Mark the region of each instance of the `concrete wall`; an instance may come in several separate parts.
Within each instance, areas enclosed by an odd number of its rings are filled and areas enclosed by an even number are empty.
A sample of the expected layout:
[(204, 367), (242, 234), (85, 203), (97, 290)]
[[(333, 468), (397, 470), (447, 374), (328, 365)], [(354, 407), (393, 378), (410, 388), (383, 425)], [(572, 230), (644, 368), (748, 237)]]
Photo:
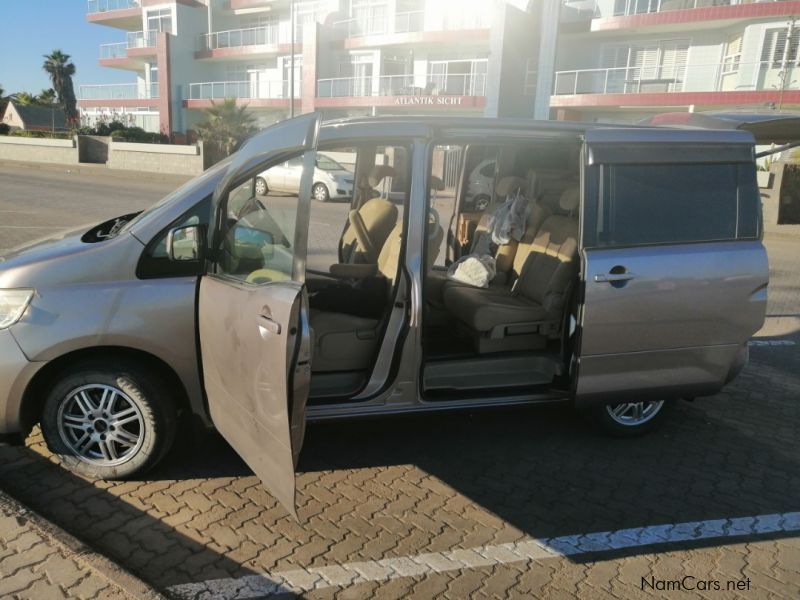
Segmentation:
[(195, 145), (187, 146), (117, 142), (112, 140), (109, 145), (108, 162), (108, 167), (112, 169), (187, 175), (196, 175), (202, 173), (205, 167), (204, 162), (204, 155), (202, 141)]
[(59, 139), (31, 138), (8, 136), (0, 136), (0, 160), (8, 160), (75, 165), (79, 164), (79, 154), (76, 139)]
[(106, 136), (78, 136), (79, 160), (84, 163), (94, 163), (105, 164), (108, 159), (108, 145), (110, 142), (110, 137)]

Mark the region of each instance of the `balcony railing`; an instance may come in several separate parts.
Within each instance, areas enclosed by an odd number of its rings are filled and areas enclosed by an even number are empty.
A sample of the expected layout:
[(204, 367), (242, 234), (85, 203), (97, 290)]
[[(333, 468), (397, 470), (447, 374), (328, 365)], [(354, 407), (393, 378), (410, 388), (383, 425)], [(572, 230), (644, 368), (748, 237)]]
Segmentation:
[(746, 63), (727, 61), (723, 63), (650, 67), (630, 67), (560, 71), (555, 73), (554, 95), (641, 93), (732, 91), (800, 89), (800, 67), (792, 66), (782, 69), (780, 64), (769, 62), (756, 62)]
[[(184, 86), (184, 99), (188, 100), (243, 99), (288, 99), (290, 95), (289, 80), (279, 81), (228, 81), (192, 83)], [(299, 98), (301, 89), (300, 82), (296, 81), (294, 92), (295, 98)]]
[(97, 13), (134, 8), (138, 8), (142, 5), (140, 0), (88, 0), (87, 5), (87, 13)]
[(585, 15), (589, 15), (595, 18), (600, 18), (641, 14), (666, 12), (675, 10), (679, 10), (748, 4), (756, 2), (769, 2), (782, 0), (595, 0), (565, 0), (564, 5)]
[(156, 29), (147, 31), (140, 31), (128, 33), (126, 42), (104, 44), (100, 46), (100, 60), (124, 58), (127, 57), (127, 49), (153, 47), (156, 45), (157, 33)]
[(210, 51), (214, 49), (264, 45), (272, 45), (280, 43), (291, 43), (288, 33), (282, 34), (278, 25), (272, 26), (220, 31), (200, 35), (200, 51)]
[(110, 84), (88, 85), (81, 85), (79, 89), (79, 98), (82, 100), (136, 100), (153, 99), (159, 97), (159, 90), (157, 82), (149, 86), (144, 84), (133, 83), (131, 84)]
[(484, 12), (479, 13), (447, 14), (443, 21), (426, 23), (424, 11), (407, 11), (395, 13), (393, 22), (389, 15), (375, 17), (368, 19), (356, 17), (334, 22), (334, 27), (344, 32), (346, 37), (355, 37), (396, 33), (405, 33), (427, 31), (482, 29), (490, 27), (490, 15)]
[(446, 95), (469, 96), (485, 96), (486, 90), (486, 80), (484, 74), (444, 75), (430, 75), (425, 79), (424, 85), (417, 85), (420, 83), (414, 75), (401, 75), (335, 78), (319, 79), (317, 86), (317, 97), (337, 97), (401, 96), (416, 95)]

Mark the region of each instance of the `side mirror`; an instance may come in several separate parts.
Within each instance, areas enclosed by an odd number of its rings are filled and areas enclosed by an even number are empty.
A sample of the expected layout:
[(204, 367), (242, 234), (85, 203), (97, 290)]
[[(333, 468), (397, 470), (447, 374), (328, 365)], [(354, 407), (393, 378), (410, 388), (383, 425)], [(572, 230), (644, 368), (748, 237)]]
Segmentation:
[(178, 262), (202, 260), (204, 254), (205, 240), (205, 231), (203, 227), (199, 225), (190, 225), (174, 228), (168, 232), (166, 243), (167, 254), (170, 260)]

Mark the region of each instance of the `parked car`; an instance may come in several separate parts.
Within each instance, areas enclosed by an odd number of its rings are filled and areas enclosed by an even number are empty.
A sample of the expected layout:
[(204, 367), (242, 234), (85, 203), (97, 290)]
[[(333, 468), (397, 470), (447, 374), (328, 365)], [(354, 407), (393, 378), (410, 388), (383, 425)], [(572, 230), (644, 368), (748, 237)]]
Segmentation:
[[(317, 161), (313, 176), (312, 195), (315, 200), (322, 202), (333, 200), (352, 199), (354, 183), (353, 173), (327, 155), (320, 153), (317, 157)], [(270, 191), (285, 192), (296, 192), (303, 172), (303, 167), (301, 159), (295, 158), (273, 167), (257, 176), (255, 185), (257, 194), (262, 196), (267, 195)]]
[[(65, 467), (86, 475), (110, 478), (138, 476), (167, 454), (177, 429), (193, 422), (219, 431), (288, 510), (294, 512), (295, 470), (307, 420), (558, 402), (571, 403), (617, 435), (638, 435), (655, 426), (675, 399), (714, 395), (740, 372), (747, 359), (748, 340), (764, 323), (768, 281), (752, 135), (742, 131), (703, 131), (522, 120), (403, 117), (355, 119), (320, 125), (318, 114), (309, 114), (276, 124), (248, 141), (235, 155), (192, 180), (148, 210), (12, 251), (0, 259), (0, 434), (26, 433), (39, 422), (46, 442)], [(454, 282), (430, 264), (443, 236), (438, 219), (430, 218), (431, 158), (435, 144), (462, 144), (468, 152), (488, 141), (517, 157), (497, 164), (520, 164), (520, 172), (499, 173), (500, 179), (536, 171), (547, 156), (547, 193), (531, 209), (525, 236), (502, 251), (513, 254), (508, 269), (485, 290)], [(407, 181), (402, 212), (388, 200), (355, 194), (343, 236), (349, 249), (325, 275), (305, 268), (311, 198), (321, 155), (334, 148), (358, 149), (357, 176), (377, 182), (390, 171)], [(258, 195), (258, 174), (288, 161), (302, 170), (297, 201)], [(393, 166), (374, 166), (376, 147), (390, 144), (401, 149)], [(314, 303), (330, 288), (346, 300), (338, 312)], [(368, 289), (380, 289), (377, 315), (360, 313)], [(458, 198), (455, 223), (467, 203)], [(456, 258), (467, 250), (465, 245), (450, 248)], [(463, 190), (472, 173), (461, 173)]]
[(472, 210), (479, 211), (484, 211), (492, 200), (495, 180), (496, 159), (485, 159), (478, 164), (472, 171), (468, 179), (468, 186), (465, 199), (466, 203), (471, 205)]

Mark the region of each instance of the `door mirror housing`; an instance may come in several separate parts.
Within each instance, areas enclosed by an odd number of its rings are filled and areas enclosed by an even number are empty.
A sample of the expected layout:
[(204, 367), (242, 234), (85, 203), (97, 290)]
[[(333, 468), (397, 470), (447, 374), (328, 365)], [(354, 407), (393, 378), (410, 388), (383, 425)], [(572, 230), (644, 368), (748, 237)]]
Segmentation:
[(167, 254), (170, 260), (178, 262), (193, 261), (198, 261), (204, 259), (205, 237), (205, 230), (203, 226), (199, 225), (188, 225), (174, 228), (170, 230), (167, 236), (166, 243)]

